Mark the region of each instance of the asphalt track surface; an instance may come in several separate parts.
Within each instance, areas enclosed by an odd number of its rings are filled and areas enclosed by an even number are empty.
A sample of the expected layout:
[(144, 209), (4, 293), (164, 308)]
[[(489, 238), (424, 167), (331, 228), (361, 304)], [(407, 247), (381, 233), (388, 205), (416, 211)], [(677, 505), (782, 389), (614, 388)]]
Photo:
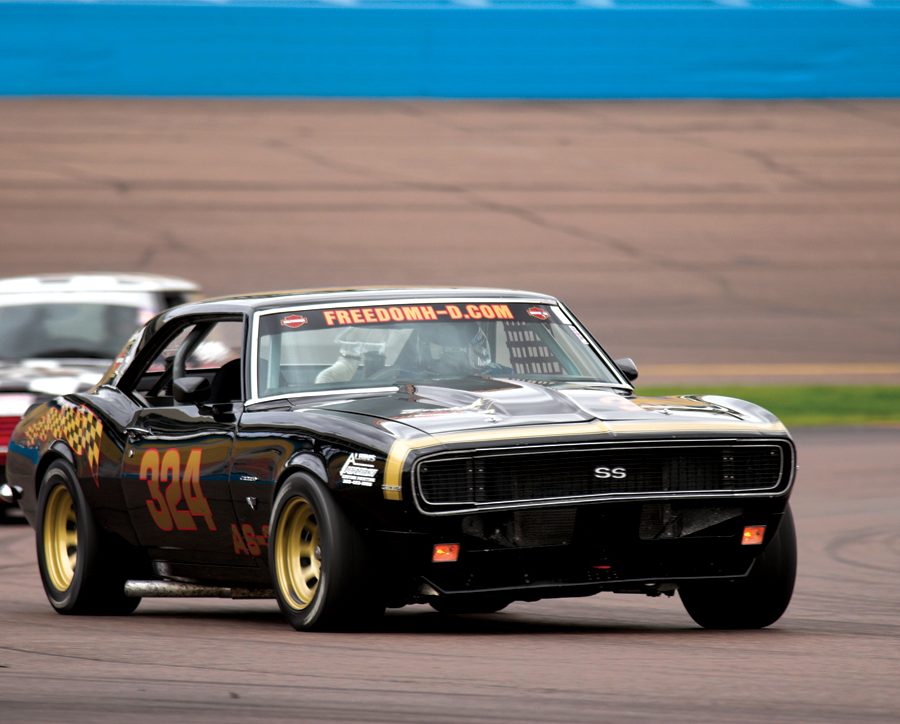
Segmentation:
[(509, 286), (559, 294), (584, 319), (614, 356), (634, 356), (649, 383), (673, 379), (900, 381), (900, 101), (580, 103), (10, 100), (0, 102), (0, 274), (106, 269), (176, 273), (196, 279), (211, 294), (308, 287), (372, 284), (433, 284)]
[(45, 600), (37, 574), (32, 530), (24, 525), (0, 526), (0, 717), (5, 722), (107, 722), (163, 720), (185, 722), (299, 721), (390, 722), (611, 721), (746, 722), (896, 722), (900, 717), (900, 501), (896, 472), (900, 463), (900, 429), (799, 430), (800, 472), (793, 499), (799, 539), (799, 575), (794, 598), (786, 615), (769, 630), (739, 632), (703, 631), (691, 622), (678, 600), (607, 594), (588, 598), (515, 604), (501, 614), (443, 617), (422, 605), (388, 612), (380, 629), (360, 634), (299, 634), (282, 621), (274, 601), (145, 600), (133, 616), (121, 618), (79, 618), (56, 615)]
[[(353, 284), (481, 284), (539, 289), (564, 296), (615, 356), (635, 356), (647, 380), (900, 381), (900, 102), (725, 103), (358, 103), (0, 100), (0, 274), (106, 269), (174, 273), (197, 279), (209, 293)], [(422, 606), (389, 612), (381, 629), (363, 634), (297, 634), (283, 623), (274, 602), (146, 600), (130, 618), (67, 618), (52, 613), (39, 585), (30, 528), (0, 525), (0, 719), (4, 722), (237, 721), (817, 721), (896, 722), (900, 717), (900, 428), (798, 431), (801, 470), (793, 500), (801, 550), (796, 598), (782, 621), (762, 632), (708, 632), (694, 626), (677, 600), (612, 595), (514, 605), (499, 615), (444, 618)]]

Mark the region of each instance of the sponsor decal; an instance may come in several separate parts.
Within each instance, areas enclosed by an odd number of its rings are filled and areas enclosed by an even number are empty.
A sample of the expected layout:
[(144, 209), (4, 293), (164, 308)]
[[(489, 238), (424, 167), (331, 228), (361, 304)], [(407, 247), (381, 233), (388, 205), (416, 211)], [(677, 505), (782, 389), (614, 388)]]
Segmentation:
[(54, 440), (64, 440), (75, 456), (84, 459), (95, 484), (99, 488), (99, 470), (100, 442), (103, 431), (103, 423), (90, 409), (83, 405), (58, 408), (50, 408), (44, 415), (28, 426), (25, 432), (26, 445), (36, 448), (39, 443)]
[(540, 321), (547, 321), (551, 316), (549, 312), (544, 308), (535, 306), (527, 309), (527, 313), (532, 317)]
[(248, 523), (244, 523), (239, 526), (232, 522), (231, 529), (233, 546), (235, 554), (240, 555), (248, 555), (254, 557), (259, 557), (262, 553), (262, 549), (268, 547), (269, 525), (261, 525), (261, 533), (256, 533), (254, 527)]
[(153, 523), (163, 531), (198, 531), (195, 518), (203, 519), (209, 531), (217, 531), (208, 500), (203, 493), (200, 480), (200, 471), (202, 452), (200, 448), (192, 448), (182, 471), (180, 455), (178, 448), (170, 448), (162, 452), (152, 447), (144, 453), (140, 462), (140, 480), (147, 482), (150, 497), (145, 501)]
[(346, 485), (372, 487), (378, 472), (378, 470), (374, 463), (376, 459), (376, 455), (361, 453), (351, 453), (340, 470), (341, 482)]
[(324, 310), (322, 314), (326, 326), (354, 326), (395, 322), (414, 322), (448, 320), (512, 320), (516, 317), (508, 304), (477, 303), (463, 305), (450, 304), (440, 305), (408, 305), (361, 307)]
[(281, 326), (294, 329), (304, 326), (308, 323), (308, 319), (306, 316), (297, 314), (292, 314), (284, 317), (280, 320)]

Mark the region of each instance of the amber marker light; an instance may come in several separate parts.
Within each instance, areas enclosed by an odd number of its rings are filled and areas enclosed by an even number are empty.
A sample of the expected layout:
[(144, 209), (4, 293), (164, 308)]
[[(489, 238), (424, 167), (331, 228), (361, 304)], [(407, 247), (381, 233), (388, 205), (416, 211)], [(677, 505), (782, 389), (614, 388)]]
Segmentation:
[(742, 534), (741, 545), (758, 545), (762, 544), (764, 538), (766, 527), (765, 525), (759, 525), (755, 526), (745, 526)]
[(460, 546), (457, 544), (436, 544), (433, 548), (432, 562), (436, 563), (447, 562), (456, 562), (458, 559)]

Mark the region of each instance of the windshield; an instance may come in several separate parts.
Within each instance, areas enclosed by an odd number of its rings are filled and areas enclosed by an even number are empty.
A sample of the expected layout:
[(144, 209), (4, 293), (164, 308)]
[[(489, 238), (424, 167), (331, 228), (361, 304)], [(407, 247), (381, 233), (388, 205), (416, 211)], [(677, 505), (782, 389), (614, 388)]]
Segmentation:
[(0, 295), (0, 358), (16, 360), (43, 358), (82, 358), (113, 359), (134, 330), (152, 316), (152, 297), (148, 294), (111, 294), (104, 297), (80, 295), (59, 295), (53, 300), (35, 296), (19, 294), (15, 295)]
[(255, 369), (258, 398), (345, 388), (375, 387), (407, 383), (425, 384), (472, 377), (515, 379), (544, 383), (582, 381), (620, 384), (619, 380), (590, 346), (586, 338), (552, 305), (485, 302), (408, 304), (283, 311), (262, 314), (259, 318)]

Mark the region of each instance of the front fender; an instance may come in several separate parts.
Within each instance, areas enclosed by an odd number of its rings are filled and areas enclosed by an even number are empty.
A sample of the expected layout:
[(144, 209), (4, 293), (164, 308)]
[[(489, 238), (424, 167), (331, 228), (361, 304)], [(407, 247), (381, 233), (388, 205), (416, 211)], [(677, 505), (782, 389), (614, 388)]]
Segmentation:
[[(323, 481), (328, 481), (328, 473), (324, 461), (318, 456), (312, 453), (306, 452), (297, 452), (288, 458), (278, 476), (279, 483), (277, 487), (280, 487), (281, 483), (288, 474), (295, 472), (306, 472)], [(278, 492), (277, 488), (273, 492), (273, 498)]]

